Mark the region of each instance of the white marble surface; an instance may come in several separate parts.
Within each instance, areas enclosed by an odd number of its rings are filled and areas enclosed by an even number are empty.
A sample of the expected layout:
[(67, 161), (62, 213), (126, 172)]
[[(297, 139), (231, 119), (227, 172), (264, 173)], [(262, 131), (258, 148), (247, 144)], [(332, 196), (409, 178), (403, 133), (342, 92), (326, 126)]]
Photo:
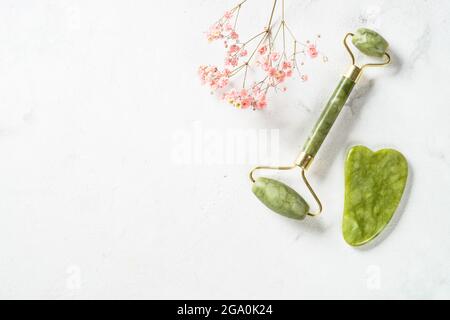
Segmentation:
[[(4, 0), (0, 2), (0, 298), (276, 298), (450, 298), (450, 87), (450, 1), (377, 1), (287, 0), (287, 17), (301, 40), (321, 33), (320, 47), (329, 57), (329, 63), (312, 66), (310, 81), (274, 98), (266, 112), (238, 111), (212, 97), (199, 83), (195, 73), (199, 64), (221, 61), (220, 50), (207, 44), (202, 33), (224, 10), (235, 4), (228, 0), (117, 1), (107, 0), (83, 1), (26, 1)], [(247, 174), (254, 162), (224, 164), (199, 152), (194, 163), (179, 163), (173, 156), (181, 138), (189, 137), (195, 152), (229, 133), (275, 129), (279, 134), (279, 159), (285, 164), (293, 159), (348, 61), (340, 41), (345, 33), (365, 25), (377, 28), (391, 42), (395, 63), (388, 69), (368, 72), (319, 155), (310, 175), (327, 208), (323, 217), (299, 223), (271, 214), (252, 196)], [(343, 165), (347, 147), (360, 143), (372, 148), (393, 147), (403, 152), (409, 158), (411, 173), (408, 189), (395, 223), (376, 245), (358, 251), (346, 245), (341, 236), (343, 197)], [(258, 1), (261, 7), (242, 26), (250, 28), (264, 23), (271, 0)]]

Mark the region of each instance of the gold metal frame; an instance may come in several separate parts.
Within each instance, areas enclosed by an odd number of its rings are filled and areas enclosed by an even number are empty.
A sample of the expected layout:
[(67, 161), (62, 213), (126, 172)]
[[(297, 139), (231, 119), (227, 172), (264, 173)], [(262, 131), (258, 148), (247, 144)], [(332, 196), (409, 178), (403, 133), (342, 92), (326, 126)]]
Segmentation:
[(360, 78), (364, 69), (374, 67), (383, 67), (391, 63), (391, 56), (386, 52), (385, 51), (384, 57), (386, 58), (384, 62), (380, 63), (367, 63), (360, 67), (356, 65), (356, 61), (355, 56), (350, 47), (347, 41), (349, 37), (353, 37), (355, 35), (352, 33), (347, 33), (345, 37), (344, 38), (343, 43), (345, 47), (351, 58), (352, 64), (351, 66), (345, 75), (346, 77), (356, 83)]
[(287, 166), (282, 166), (278, 167), (274, 166), (260, 166), (256, 167), (250, 172), (249, 176), (251, 181), (254, 183), (256, 182), (254, 175), (255, 172), (261, 170), (270, 170), (287, 171), (296, 169), (297, 167), (301, 169), (301, 175), (304, 182), (313, 197), (316, 202), (318, 206), (318, 211), (316, 212), (309, 212), (308, 215), (314, 217), (319, 215), (322, 213), (323, 209), (322, 203), (310, 184), (307, 178), (305, 173), (307, 169), (296, 164), (295, 165)]

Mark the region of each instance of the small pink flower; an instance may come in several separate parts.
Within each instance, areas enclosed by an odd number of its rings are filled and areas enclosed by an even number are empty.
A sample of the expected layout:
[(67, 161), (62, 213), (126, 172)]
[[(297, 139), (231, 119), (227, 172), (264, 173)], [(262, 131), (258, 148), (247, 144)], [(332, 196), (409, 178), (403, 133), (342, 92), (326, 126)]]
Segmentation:
[(282, 69), (285, 70), (291, 69), (292, 68), (292, 64), (290, 62), (284, 61), (282, 65)]
[(276, 77), (278, 70), (275, 68), (273, 67), (269, 69), (268, 73), (270, 77)]
[(248, 91), (245, 89), (243, 89), (242, 91), (241, 89), (240, 96), (244, 98), (248, 97)]
[(252, 93), (255, 95), (259, 94), (260, 90), (261, 92), (260, 86), (256, 85), (255, 84), (252, 88)]
[(251, 106), (252, 104), (252, 100), (249, 98), (242, 100), (241, 105), (242, 108), (245, 109)]
[(218, 82), (217, 84), (219, 88), (223, 88), (227, 86), (229, 84), (229, 80), (226, 78), (221, 78)]
[(280, 54), (279, 54), (275, 52), (270, 55), (270, 60), (273, 61), (278, 61), (280, 57)]
[(238, 58), (236, 57), (227, 57), (225, 61), (225, 65), (227, 66), (231, 66), (236, 67), (238, 64)]
[(231, 46), (230, 46), (229, 51), (232, 55), (233, 54), (237, 52), (240, 51), (240, 47), (237, 45), (235, 44)]
[(229, 84), (229, 70), (225, 69), (222, 73), (218, 68), (214, 66), (200, 66), (198, 72), (200, 79), (202, 84), (209, 85), (212, 90), (221, 89), (225, 87)]
[(243, 50), (240, 52), (240, 56), (243, 57), (247, 56), (248, 54), (247, 50)]
[(264, 46), (260, 48), (258, 52), (260, 53), (258, 54), (264, 55), (267, 51), (267, 46)]
[(307, 48), (307, 53), (310, 58), (316, 58), (318, 56), (318, 52), (316, 46), (313, 44), (309, 44)]
[(209, 30), (206, 34), (209, 42), (216, 41), (214, 40), (222, 39), (224, 38), (223, 31), (223, 27), (220, 23), (216, 23), (212, 26), (211, 26)]
[(235, 104), (237, 99), (237, 93), (235, 89), (231, 89), (230, 91), (226, 92), (223, 96), (224, 100), (231, 104)]
[(234, 31), (230, 34), (231, 39), (236, 40), (240, 39), (239, 38), (239, 35)]
[(260, 110), (263, 109), (267, 107), (267, 104), (266, 97), (264, 96), (256, 102), (256, 108)]
[(232, 18), (233, 16), (232, 12), (228, 11), (226, 13), (225, 11), (224, 18), (228, 20)]
[(284, 82), (286, 77), (286, 73), (283, 71), (278, 71), (276, 76), (276, 80), (280, 83)]
[(308, 75), (304, 74), (306, 75), (302, 75), (301, 77), (302, 81), (306, 81), (304, 82), (308, 81), (309, 78)]

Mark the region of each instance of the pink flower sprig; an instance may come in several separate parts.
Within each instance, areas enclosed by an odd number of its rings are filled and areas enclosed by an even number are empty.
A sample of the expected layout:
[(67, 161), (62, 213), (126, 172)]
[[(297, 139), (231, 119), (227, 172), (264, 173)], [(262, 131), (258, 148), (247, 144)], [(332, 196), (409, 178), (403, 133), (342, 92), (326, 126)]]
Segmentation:
[[(273, 51), (271, 52), (267, 46), (262, 46), (258, 51), (259, 55), (259, 59), (257, 61), (257, 65), (259, 65), (266, 74), (267, 86), (266, 88), (272, 87), (275, 88), (293, 76), (293, 71), (294, 65), (291, 60), (286, 59), (285, 55), (281, 55), (278, 53)], [(285, 86), (282, 91), (286, 91)]]
[(227, 11), (220, 20), (211, 26), (207, 33), (207, 38), (210, 43), (217, 40), (238, 40), (239, 36), (234, 27), (231, 21), (234, 16), (234, 11), (238, 9), (234, 9), (231, 11)]
[[(273, 7), (268, 25), (259, 33), (245, 42), (241, 42), (239, 34), (236, 29), (241, 8), (247, 0), (245, 0), (231, 10), (226, 12), (219, 20), (210, 27), (206, 35), (209, 42), (222, 41), (225, 49), (224, 66), (221, 70), (218, 66), (206, 65), (200, 66), (198, 71), (202, 84), (209, 86), (213, 92), (218, 92), (222, 99), (240, 109), (247, 109), (260, 110), (266, 108), (268, 91), (272, 89), (276, 91), (280, 90), (284, 92), (287, 90), (286, 81), (294, 76), (295, 69), (302, 81), (308, 81), (308, 75), (303, 73), (300, 67), (304, 65), (303, 61), (298, 64), (298, 56), (302, 55), (306, 58), (315, 59), (321, 55), (315, 42), (308, 41), (304, 44), (298, 41), (289, 28), (284, 18), (284, 0), (274, 0)], [(282, 17), (280, 24), (274, 24), (273, 20), (276, 7), (281, 1)], [(261, 76), (261, 80), (256, 80), (249, 86), (247, 77), (250, 69)], [(236, 88), (230, 79), (243, 74), (242, 88)], [(292, 50), (289, 54), (286, 41), (288, 37), (293, 41)], [(282, 50), (277, 51), (275, 45), (278, 39), (282, 39)], [(327, 61), (327, 57), (323, 55), (323, 62)], [(253, 47), (253, 43), (258, 43)]]
[(251, 88), (251, 90), (245, 89), (240, 90), (232, 89), (227, 92), (223, 94), (223, 99), (238, 108), (242, 109), (246, 109), (251, 107), (255, 110), (260, 109), (258, 110), (264, 109), (267, 105), (266, 95), (259, 86), (256, 85)]
[(201, 80), (202, 84), (207, 85), (213, 90), (221, 89), (227, 87), (229, 83), (230, 76), (230, 72), (227, 68), (223, 71), (220, 71), (217, 67), (213, 66), (200, 66), (198, 73)]

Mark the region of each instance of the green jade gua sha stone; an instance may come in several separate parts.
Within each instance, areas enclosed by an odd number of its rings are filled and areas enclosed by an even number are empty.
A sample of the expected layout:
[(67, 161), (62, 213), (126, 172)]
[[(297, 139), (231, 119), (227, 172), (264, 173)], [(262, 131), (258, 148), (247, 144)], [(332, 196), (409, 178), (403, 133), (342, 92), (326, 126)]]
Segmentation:
[[(253, 183), (252, 191), (255, 195), (266, 207), (279, 214), (289, 218), (300, 220), (304, 219), (307, 215), (312, 216), (319, 215), (322, 211), (322, 205), (318, 197), (307, 180), (305, 173), (307, 171), (337, 119), (361, 75), (363, 70), (369, 67), (383, 66), (390, 63), (390, 57), (388, 53), (384, 51), (388, 46), (387, 42), (379, 35), (375, 32), (367, 29), (360, 29), (354, 34), (349, 32), (344, 39), (344, 44), (352, 60), (352, 64), (347, 73), (341, 79), (337, 87), (332, 94), (310, 135), (306, 142), (300, 155), (292, 166), (282, 167), (260, 166), (253, 169), (250, 174), (250, 178)], [(309, 212), (310, 207), (302, 197), (293, 189), (281, 182), (272, 179), (264, 178), (254, 178), (254, 173), (258, 170), (290, 170), (300, 168), (303, 180), (309, 191), (314, 198), (318, 206), (318, 211), (314, 213)], [(370, 56), (383, 56), (386, 58), (384, 62), (367, 64), (360, 67), (356, 65), (355, 57), (347, 42), (351, 36), (355, 45), (361, 52)]]
[(363, 146), (355, 146), (349, 152), (345, 166), (345, 201), (343, 223), (343, 235), (347, 243), (353, 246), (361, 246), (372, 240), (382, 232), (390, 221), (397, 209), (405, 189), (408, 175), (408, 165), (406, 159), (400, 152), (390, 149), (385, 149), (375, 152)]

